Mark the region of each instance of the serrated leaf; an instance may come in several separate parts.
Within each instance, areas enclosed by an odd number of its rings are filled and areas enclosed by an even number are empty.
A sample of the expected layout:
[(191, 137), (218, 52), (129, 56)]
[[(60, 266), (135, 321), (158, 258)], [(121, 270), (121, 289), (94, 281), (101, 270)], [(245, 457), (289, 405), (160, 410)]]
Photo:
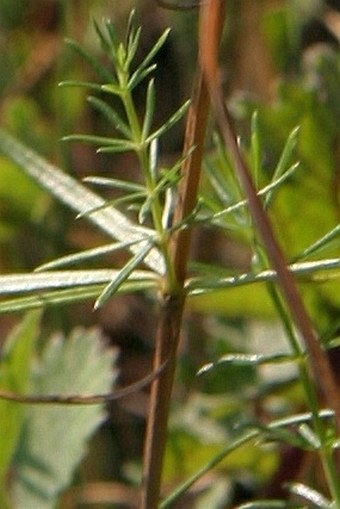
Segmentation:
[[(0, 386), (2, 390), (24, 393), (28, 389), (30, 380), (30, 373), (33, 349), (38, 336), (41, 312), (29, 312), (20, 323), (11, 333), (5, 341), (2, 353), (0, 365)], [(18, 441), (22, 426), (23, 420), (23, 408), (7, 401), (0, 400), (0, 448), (1, 452), (0, 457), (0, 484), (2, 484)]]
[[(0, 150), (21, 167), (43, 187), (62, 202), (78, 213), (83, 213), (94, 208), (102, 206), (105, 202), (102, 198), (88, 189), (53, 165), (0, 129)], [(96, 213), (89, 216), (88, 220), (95, 224), (103, 231), (108, 234), (113, 238), (123, 242), (143, 239), (147, 233), (153, 233), (152, 231), (144, 227), (135, 226), (128, 218), (118, 211), (111, 207), (110, 209), (101, 210)], [(145, 263), (158, 273), (163, 274), (165, 269), (164, 261), (162, 256), (154, 246), (146, 258)], [(135, 253), (136, 249), (132, 244), (131, 251)]]
[[(16, 509), (51, 509), (55, 507), (59, 493), (71, 482), (74, 471), (86, 451), (86, 443), (103, 418), (102, 408), (98, 406), (78, 407), (56, 407), (52, 405), (28, 406), (25, 422), (25, 430), (18, 448), (15, 463), (16, 476), (13, 485), (13, 495)], [(92, 394), (109, 392), (117, 373), (116, 369), (112, 367), (116, 357), (116, 352), (103, 349), (101, 335), (98, 329), (85, 330), (78, 327), (66, 340), (61, 334), (51, 337), (45, 347), (42, 355), (36, 365), (33, 382), (32, 392), (38, 395), (78, 393), (79, 394)]]

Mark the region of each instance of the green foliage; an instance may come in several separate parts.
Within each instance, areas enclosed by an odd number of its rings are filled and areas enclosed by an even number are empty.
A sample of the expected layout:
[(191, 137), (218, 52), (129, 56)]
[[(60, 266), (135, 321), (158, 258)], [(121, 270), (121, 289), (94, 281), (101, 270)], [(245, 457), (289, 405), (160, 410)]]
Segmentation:
[[(54, 508), (61, 491), (70, 484), (75, 470), (86, 451), (85, 444), (103, 419), (104, 415), (102, 408), (97, 405), (84, 407), (66, 408), (51, 406), (38, 405), (27, 407), (21, 438), (18, 444), (14, 463), (16, 474), (13, 490), (14, 506), (19, 509), (39, 508), (43, 509)], [(72, 331), (68, 339), (59, 334), (52, 336), (47, 342), (40, 357), (35, 364), (31, 384), (31, 391), (37, 395), (57, 394), (61, 395), (76, 394), (100, 394), (110, 392), (116, 373), (112, 368), (117, 352), (104, 350), (100, 333), (97, 329), (87, 330), (79, 328)]]
[[(37, 339), (39, 330), (40, 312), (30, 312), (24, 319), (13, 331), (7, 339), (3, 349), (0, 367), (0, 384), (1, 390), (23, 393), (31, 389), (31, 373), (32, 355), (35, 349)], [(0, 418), (1, 426), (0, 445), (1, 449), (0, 470), (0, 500), (6, 500), (5, 481), (22, 429), (24, 421), (24, 408), (8, 401), (0, 400)]]
[[(213, 509), (233, 503), (232, 484), (246, 477), (254, 488), (269, 481), (280, 461), (279, 446), (292, 447), (320, 456), (326, 471), (329, 499), (316, 487), (293, 481), (287, 485), (287, 499), (265, 499), (239, 505), (237, 509), (334, 507), (340, 495), (332, 454), (338, 446), (331, 409), (320, 410), (313, 399), (313, 385), (309, 379), (308, 356), (301, 346), (276, 287), (277, 275), (269, 265), (225, 147), (217, 134), (212, 134), (204, 164), (204, 175), (197, 207), (176, 229), (208, 228), (224, 239), (239, 243), (252, 261), (242, 270), (193, 261), (184, 288), (192, 314), (214, 316), (201, 334), (207, 341), (199, 347), (198, 359), (181, 359), (183, 378), (196, 385), (191, 394), (172, 409), (163, 479), (170, 483), (187, 481), (162, 502), (161, 509), (168, 507), (214, 467), (218, 477), (199, 499), (197, 508), (206, 504)], [(109, 156), (132, 154), (141, 173), (138, 183), (127, 178), (96, 175), (84, 179), (86, 186), (41, 156), (52, 141), (36, 102), (20, 98), (7, 104), (4, 124), (17, 134), (13, 136), (0, 129), (1, 172), (0, 194), (7, 212), (0, 225), (0, 241), (15, 235), (13, 215), (23, 224), (33, 222), (43, 197), (36, 184), (110, 239), (97, 246), (58, 255), (40, 264), (34, 272), (0, 275), (0, 314), (89, 301), (102, 308), (115, 294), (145, 292), (157, 301), (159, 289), (177, 289), (171, 253), (173, 203), (179, 183), (181, 166), (196, 147), (169, 164), (162, 161), (159, 140), (188, 112), (189, 100), (160, 125), (155, 125), (158, 100), (154, 75), (157, 71), (154, 59), (168, 41), (169, 30), (165, 30), (141, 59), (139, 55), (142, 33), (131, 13), (123, 40), (112, 21), (94, 22), (94, 30), (109, 67), (97, 55), (69, 38), (66, 44), (97, 77), (100, 82), (81, 76), (59, 83), (72, 94), (78, 88), (92, 93), (87, 102), (108, 128), (102, 132), (64, 135), (63, 142), (79, 142), (97, 147), (97, 152)], [(273, 104), (263, 104), (247, 97), (231, 101), (231, 108), (240, 127), (240, 148), (251, 169), (257, 192), (273, 223), (291, 270), (299, 284), (314, 322), (329, 352), (339, 346), (339, 321), (333, 319), (339, 305), (339, 237), (338, 154), (334, 148), (339, 143), (340, 57), (332, 50), (321, 50), (305, 63), (291, 27), (300, 20), (282, 8), (268, 15), (263, 26), (279, 71), (295, 71), (295, 79), (281, 79)], [(100, 407), (70, 408), (35, 406), (24, 407), (0, 400), (0, 472), (0, 507), (11, 509), (5, 478), (12, 467), (15, 475), (10, 487), (15, 509), (54, 509), (61, 493), (70, 483), (85, 452), (85, 445), (103, 417)], [(101, 350), (99, 330), (74, 329), (66, 338), (61, 333), (48, 338), (40, 356), (37, 352), (40, 312), (30, 312), (5, 344), (0, 369), (0, 388), (4, 391), (36, 395), (105, 393), (111, 389), (115, 353)], [(257, 349), (250, 328), (254, 320), (263, 322), (264, 345)], [(107, 256), (125, 251), (129, 254), (116, 268), (106, 267)], [(136, 105), (135, 93), (143, 83), (146, 89), (142, 107)], [(90, 189), (90, 185), (109, 193), (109, 199)], [(309, 413), (294, 414), (307, 401)], [(32, 185), (18, 172), (18, 167), (35, 181)], [(6, 2), (0, 11), (6, 17), (9, 12)], [(286, 342), (283, 348), (278, 337), (284, 333)], [(268, 323), (275, 323), (276, 329), (269, 331)], [(74, 96), (77, 112), (79, 96)], [(226, 478), (229, 490), (223, 489)]]

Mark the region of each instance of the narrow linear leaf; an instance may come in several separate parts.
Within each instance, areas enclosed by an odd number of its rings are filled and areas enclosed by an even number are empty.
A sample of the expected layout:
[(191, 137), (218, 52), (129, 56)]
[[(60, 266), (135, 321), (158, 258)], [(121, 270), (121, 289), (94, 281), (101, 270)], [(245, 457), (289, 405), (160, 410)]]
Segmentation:
[(99, 153), (124, 153), (129, 151), (133, 151), (137, 152), (138, 151), (140, 147), (136, 144), (128, 141), (123, 140), (120, 144), (118, 143), (114, 145), (108, 146), (103, 146), (98, 148), (96, 152)]
[(120, 146), (126, 143), (126, 146), (130, 146), (132, 143), (127, 140), (115, 139), (116, 138), (98, 136), (94, 135), (86, 134), (70, 134), (72, 135), (67, 135), (62, 138), (62, 141), (77, 141), (90, 144), (108, 146)]
[(36, 309), (46, 308), (50, 306), (56, 306), (82, 302), (84, 301), (96, 299), (102, 291), (105, 286), (105, 283), (100, 285), (94, 285), (83, 287), (77, 287), (70, 290), (61, 290), (46, 292), (41, 292), (37, 295), (33, 295), (26, 297), (21, 297), (10, 299), (0, 302), (0, 314), (16, 313), (19, 312)]
[(78, 87), (82, 88), (91, 89), (100, 92), (102, 91), (101, 86), (101, 85), (91, 82), (82, 81), (78, 80), (65, 80), (67, 81), (62, 81), (57, 85), (60, 87)]
[[(257, 438), (261, 433), (261, 431), (252, 429), (254, 430), (244, 432), (241, 431), (239, 435), (233, 439), (229, 441), (227, 445), (219, 453), (214, 456), (200, 468), (189, 478), (182, 484), (160, 504), (160, 509), (168, 509), (196, 482), (225, 459), (230, 454), (244, 445)], [(271, 422), (268, 426), (268, 428), (273, 429), (283, 426), (288, 426), (303, 422), (310, 422), (312, 418), (312, 414), (310, 413), (297, 414), (287, 418), (281, 419)], [(323, 410), (319, 412), (319, 418), (325, 418), (334, 417), (334, 412), (330, 410)], [(331, 509), (329, 506), (327, 509)]]
[(106, 54), (111, 48), (112, 50), (110, 42), (107, 40), (97, 22), (96, 19), (93, 19), (93, 23), (95, 31), (101, 46), (102, 49)]
[(322, 494), (306, 485), (302, 483), (294, 482), (290, 482), (292, 483), (287, 483), (287, 487), (291, 493), (299, 496), (310, 502), (315, 506), (321, 509), (330, 509), (333, 507), (331, 502), (322, 495)]
[(321, 445), (319, 439), (316, 435), (308, 425), (304, 423), (304, 424), (300, 425), (298, 431), (299, 433), (311, 447), (314, 450), (319, 450)]
[(128, 126), (122, 119), (119, 115), (109, 104), (102, 100), (93, 96), (91, 96), (86, 99), (95, 109), (103, 115), (103, 117), (128, 139), (132, 138), (131, 137), (131, 132)]
[[(67, 305), (87, 301), (92, 301), (97, 299), (107, 285), (105, 284), (92, 285), (81, 287), (77, 287), (65, 290), (45, 291), (35, 295), (31, 295), (27, 297), (21, 297), (0, 302), (0, 314), (13, 313), (35, 309), (39, 309), (54, 306)], [(158, 286), (157, 281), (150, 279), (135, 279), (131, 278), (121, 285), (117, 291), (117, 293), (121, 294), (146, 291), (147, 290), (155, 290)]]
[(184, 116), (188, 109), (191, 101), (189, 99), (157, 130), (150, 135), (146, 140), (147, 145), (148, 144), (153, 140), (160, 137), (174, 125)]
[[(287, 139), (287, 141), (283, 150), (281, 156), (273, 174), (272, 181), (273, 182), (279, 178), (284, 175), (292, 157), (293, 152), (297, 144), (298, 139), (299, 127), (296, 127), (290, 134)], [(273, 192), (271, 191), (266, 195), (265, 206), (268, 208), (271, 202)]]
[[(0, 150), (22, 168), (44, 188), (63, 203), (78, 213), (82, 213), (105, 204), (104, 200), (58, 168), (50, 163), (5, 132), (0, 129)], [(95, 224), (103, 231), (113, 238), (123, 242), (143, 240), (145, 236), (154, 232), (144, 227), (136, 226), (125, 216), (118, 211), (111, 207), (88, 216), (88, 220)], [(163, 257), (154, 246), (145, 259), (145, 263), (159, 274), (163, 274), (165, 269)], [(131, 245), (131, 251), (136, 252), (136, 245)]]
[(133, 73), (129, 80), (128, 85), (128, 89), (132, 91), (137, 85), (138, 85), (148, 76), (154, 71), (156, 70), (157, 66), (156, 64), (153, 64), (148, 67), (144, 69), (140, 72), (138, 70)]
[(88, 216), (106, 208), (112, 207), (116, 207), (119, 205), (126, 203), (133, 203), (145, 197), (145, 192), (136, 192), (126, 195), (122, 196), (113, 200), (107, 200), (104, 205), (101, 206), (101, 207), (86, 211), (85, 213), (77, 215), (77, 219)]
[(112, 22), (109, 18), (105, 18), (104, 20), (104, 24), (108, 35), (110, 40), (109, 49), (113, 50), (117, 50), (119, 43), (119, 38), (114, 25)]
[(264, 204), (264, 208), (268, 208), (273, 198), (274, 192), (277, 188), (281, 187), (284, 182), (293, 175), (300, 166), (300, 163), (296, 163), (292, 166), (284, 173), (275, 180), (271, 181), (273, 182), (264, 188), (264, 192), (262, 193), (265, 195)]
[(108, 83), (100, 86), (101, 90), (101, 91), (109, 93), (114, 95), (121, 96), (122, 92), (121, 86), (117, 84)]
[(280, 177), (284, 173), (290, 162), (292, 155), (297, 144), (300, 127), (296, 127), (291, 132), (288, 137), (280, 158), (278, 163), (273, 174), (272, 181), (273, 181)]
[(146, 188), (142, 185), (122, 180), (102, 177), (91, 176), (84, 178), (84, 182), (91, 183), (96, 185), (128, 191), (145, 192)]
[[(216, 169), (216, 165), (206, 158), (204, 161), (204, 170), (208, 175), (209, 181), (213, 188), (216, 194), (221, 201), (224, 206), (230, 206), (234, 201), (234, 193), (231, 192), (231, 189), (225, 176), (219, 169), (220, 168)], [(241, 194), (237, 191), (237, 198)]]
[(264, 354), (251, 354), (236, 353), (232, 354), (226, 354), (221, 357), (215, 362), (206, 364), (200, 368), (197, 374), (199, 376), (208, 372), (218, 366), (222, 364), (230, 364), (240, 366), (257, 366), (265, 364), (277, 364), (296, 361), (296, 357), (292, 355), (281, 353), (276, 353), (268, 355)]
[(145, 258), (148, 253), (152, 247), (151, 243), (146, 242), (144, 246), (140, 249), (118, 273), (106, 287), (102, 293), (97, 300), (94, 307), (96, 309), (103, 306), (108, 300), (119, 288), (135, 269)]
[(251, 162), (252, 160), (251, 166), (255, 185), (256, 189), (258, 187), (259, 175), (261, 164), (261, 151), (259, 131), (258, 122), (258, 113), (259, 112), (255, 111), (252, 116), (251, 121), (251, 144), (250, 148), (251, 156)]
[(294, 504), (283, 500), (259, 500), (253, 502), (242, 504), (234, 508), (237, 509), (268, 509), (306, 509), (305, 505)]
[(101, 64), (99, 59), (94, 56), (88, 52), (75, 41), (66, 37), (65, 41), (68, 46), (82, 57), (93, 69), (98, 75), (102, 79), (106, 81), (110, 82), (114, 81), (114, 76), (108, 71), (106, 67)]
[(300, 261), (308, 257), (317, 253), (321, 252), (328, 247), (330, 243), (336, 239), (340, 238), (340, 223), (338, 225), (306, 249), (299, 255), (293, 261)]
[(136, 54), (140, 40), (141, 33), (142, 31), (141, 27), (136, 28), (138, 29), (134, 29), (130, 31), (130, 33), (128, 37), (127, 48), (126, 69), (130, 69), (129, 68)]
[(140, 72), (145, 69), (155, 56), (166, 41), (168, 37), (171, 30), (172, 29), (168, 28), (163, 33), (156, 42), (147, 55), (138, 67), (138, 68), (137, 72), (141, 73)]
[(291, 427), (285, 427), (269, 428), (265, 425), (257, 424), (259, 425), (255, 425), (255, 429), (258, 429), (262, 431), (261, 440), (265, 442), (279, 442), (284, 443), (296, 448), (309, 451), (314, 449), (314, 447), (310, 447), (310, 444), (301, 436), (293, 432), (292, 431)]
[[(294, 165), (282, 175), (274, 181), (260, 189), (257, 194), (260, 196), (265, 196), (269, 195), (272, 197), (273, 192), (283, 184), (287, 179), (291, 177), (291, 175), (295, 173), (299, 166), (299, 163), (297, 163)], [(211, 218), (215, 220), (226, 215), (233, 213), (247, 206), (248, 206), (248, 200), (244, 199), (226, 208), (219, 212), (215, 213)], [(268, 203), (265, 199), (265, 205)]]
[(149, 134), (152, 124), (154, 116), (155, 104), (155, 92), (154, 79), (150, 79), (147, 90), (146, 102), (145, 109), (145, 113), (142, 130), (142, 139), (145, 140)]
[[(82, 286), (93, 285), (101, 283), (108, 283), (115, 279), (120, 274), (121, 270), (101, 269), (95, 269), (91, 270), (70, 270), (49, 272), (45, 272), (0, 276), (0, 295), (2, 296), (19, 293), (24, 294), (44, 290), (71, 288), (77, 286)], [(136, 271), (128, 273), (135, 279), (156, 279), (154, 273), (142, 270)], [(144, 244), (140, 243), (136, 256), (143, 252), (147, 252), (151, 249), (149, 243)]]
[(131, 246), (131, 242), (117, 242), (95, 248), (86, 250), (76, 253), (69, 255), (64, 256), (47, 263), (43, 264), (35, 269), (35, 272), (40, 272), (48, 270), (54, 270), (63, 267), (79, 263), (86, 261), (115, 252), (115, 251), (125, 249)]
[[(277, 278), (275, 270), (266, 270), (257, 274), (249, 273), (245, 273), (238, 275), (228, 277), (214, 278), (209, 279), (208, 277), (202, 278), (195, 278), (189, 279), (186, 283), (186, 288), (189, 294), (193, 296), (215, 291), (219, 289), (225, 289), (233, 287), (245, 285), (258, 282), (276, 281)], [(331, 271), (340, 268), (340, 258), (328, 259), (312, 262), (308, 262), (296, 263), (289, 266), (289, 270), (295, 275), (308, 280), (315, 278), (319, 272)]]

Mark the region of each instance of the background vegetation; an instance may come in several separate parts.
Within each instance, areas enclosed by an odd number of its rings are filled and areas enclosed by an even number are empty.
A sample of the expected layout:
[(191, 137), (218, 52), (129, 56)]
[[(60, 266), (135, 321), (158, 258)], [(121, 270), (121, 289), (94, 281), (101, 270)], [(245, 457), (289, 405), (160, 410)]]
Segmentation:
[[(336, 378), (339, 372), (339, 275), (340, 187), (339, 116), (340, 110), (339, 3), (314, 0), (230, 0), (221, 56), (225, 92), (246, 159), (250, 163), (259, 190), (284, 175), (284, 180), (265, 194), (274, 228), (289, 263), (304, 263), (301, 284), (303, 298), (330, 359)], [(300, 379), (266, 280), (249, 285), (237, 285), (189, 297), (179, 354), (163, 477), (164, 493), (168, 494), (235, 440), (244, 429), (261, 430), (261, 442), (248, 441), (206, 472), (172, 507), (231, 508), (255, 499), (277, 500), (267, 507), (338, 507), (314, 453), (319, 447), (313, 428), (294, 420), (275, 434), (265, 427), (270, 422), (308, 411)], [(109, 65), (98, 43), (92, 19), (111, 18), (123, 39), (130, 10), (135, 6), (138, 22), (143, 28), (135, 62), (141, 62), (168, 25), (173, 31), (158, 53), (155, 77), (156, 101), (153, 125), (162, 125), (190, 95), (197, 49), (197, 11), (163, 10), (154, 1), (2, 0), (0, 7), (0, 69), (1, 124), (6, 131), (77, 180), (94, 175), (142, 183), (140, 169), (130, 152), (97, 154), (92, 145), (60, 142), (61, 137), (78, 132), (111, 137), (110, 125), (86, 100), (90, 90), (82, 87), (57, 87), (62, 80), (97, 81), (94, 71), (63, 38), (74, 39), (105, 66)], [(97, 407), (46, 407), (0, 401), (0, 506), (7, 509), (135, 507), (140, 479), (148, 389), (144, 388), (119, 401), (108, 402), (105, 413)], [(44, 312), (22, 310), (37, 306), (26, 300), (0, 301), (2, 356), (0, 382), (2, 390), (33, 394), (85, 394), (104, 393), (142, 378), (151, 371), (157, 309), (154, 290), (116, 295), (95, 312), (92, 307), (99, 292), (97, 287), (93, 294), (78, 297), (86, 302), (44, 306)], [(61, 256), (100, 246), (106, 241), (103, 234), (55, 200), (4, 154), (0, 158), (0, 268), (2, 274), (25, 273)], [(231, 166), (218, 137), (212, 134), (207, 143), (197, 225), (194, 229), (190, 274), (224, 279), (246, 273), (253, 278), (265, 268), (247, 209), (238, 204), (244, 198), (230, 171)], [(184, 121), (180, 121), (160, 139), (161, 166), (169, 168), (181, 158)], [(86, 268), (121, 267), (130, 259), (123, 250), (87, 262)], [(142, 85), (132, 95), (138, 115), (144, 115), (146, 86)], [(117, 191), (99, 189), (106, 199), (117, 200)], [(113, 98), (111, 106), (122, 116), (122, 105)], [(335, 433), (330, 423), (328, 434)]]

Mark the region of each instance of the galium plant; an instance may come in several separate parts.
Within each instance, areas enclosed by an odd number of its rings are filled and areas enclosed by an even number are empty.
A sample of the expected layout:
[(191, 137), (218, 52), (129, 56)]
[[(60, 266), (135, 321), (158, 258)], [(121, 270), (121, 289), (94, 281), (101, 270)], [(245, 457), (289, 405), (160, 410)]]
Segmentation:
[[(310, 246), (288, 266), (275, 237), (268, 214), (276, 195), (299, 167), (292, 160), (299, 133), (295, 128), (289, 136), (270, 179), (262, 171), (262, 156), (257, 113), (253, 114), (249, 149), (241, 149), (224, 104), (219, 76), (218, 51), (223, 24), (223, 3), (211, 0), (201, 6), (200, 54), (191, 99), (182, 106), (161, 126), (154, 126), (154, 112), (157, 99), (153, 74), (157, 71), (154, 59), (170, 33), (166, 30), (141, 62), (135, 63), (142, 30), (136, 24), (134, 11), (130, 16), (124, 41), (120, 40), (111, 21), (93, 24), (101, 46), (111, 65), (109, 69), (74, 41), (67, 42), (95, 71), (101, 83), (74, 81), (61, 82), (61, 86), (84, 87), (94, 93), (88, 99), (91, 106), (104, 117), (112, 128), (114, 135), (72, 134), (64, 137), (64, 141), (95, 144), (99, 153), (134, 152), (140, 169), (141, 183), (107, 177), (89, 176), (85, 182), (91, 186), (119, 190), (119, 198), (107, 200), (45, 160), (4, 131), (0, 131), (0, 150), (21, 167), (50, 193), (110, 237), (111, 242), (100, 247), (65, 256), (41, 265), (34, 273), (0, 276), (1, 295), (8, 297), (0, 303), (1, 313), (27, 310), (94, 299), (94, 308), (103, 307), (115, 294), (140, 291), (149, 292), (158, 302), (159, 312), (155, 342), (154, 371), (137, 386), (152, 382), (145, 443), (142, 492), (139, 507), (146, 509), (171, 507), (195, 482), (229, 455), (255, 440), (282, 442), (294, 447), (312, 451), (320, 458), (325, 475), (328, 493), (323, 494), (311, 487), (292, 480), (287, 490), (302, 499), (302, 506), (283, 499), (254, 501), (242, 506), (247, 508), (340, 507), (340, 486), (337, 463), (338, 433), (340, 425), (340, 404), (335, 382), (324, 348), (316, 334), (297, 289), (295, 280), (300, 277), (311, 281), (316, 274), (324, 275), (340, 266), (340, 258), (303, 261), (311, 254), (317, 255), (339, 232), (338, 226)], [(306, 413), (287, 416), (268, 423), (243, 422), (229, 438), (225, 447), (181, 486), (161, 502), (161, 479), (167, 435), (169, 409), (177, 358), (177, 347), (187, 298), (245, 285), (254, 285), (263, 281), (288, 339), (291, 352), (257, 355), (238, 352), (223, 356), (215, 363), (204, 366), (199, 373), (206, 373), (226, 364), (249, 367), (287, 362), (295, 362), (308, 409)], [(224, 233), (234, 230), (252, 247), (253, 267), (247, 274), (227, 274), (222, 267), (188, 263), (192, 227), (216, 228)], [(6, 386), (0, 395), (4, 399), (33, 403), (92, 404), (122, 396), (134, 389), (136, 385), (122, 392), (98, 396), (51, 394), (27, 396), (14, 393)], [(186, 115), (187, 120), (182, 158), (170, 167), (162, 167), (159, 162), (159, 139)], [(74, 265), (96, 260), (117, 250), (127, 250), (131, 256), (122, 268), (74, 269)], [(203, 161), (209, 104), (217, 124), (213, 148)], [(134, 91), (143, 81), (147, 82), (144, 113), (140, 120), (134, 100)], [(208, 183), (199, 197), (199, 182), (203, 165)], [(319, 390), (323, 393), (326, 409), (319, 405)], [(119, 112), (113, 105), (112, 98), (120, 103)]]

